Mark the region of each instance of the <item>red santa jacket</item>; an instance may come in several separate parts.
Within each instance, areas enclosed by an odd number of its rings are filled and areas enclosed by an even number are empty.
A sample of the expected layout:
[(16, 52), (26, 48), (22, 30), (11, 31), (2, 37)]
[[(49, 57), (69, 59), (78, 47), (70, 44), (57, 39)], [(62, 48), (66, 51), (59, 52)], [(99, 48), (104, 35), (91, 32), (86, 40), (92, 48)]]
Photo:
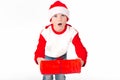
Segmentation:
[(47, 26), (41, 31), (39, 39), (39, 44), (38, 42), (37, 48), (35, 52), (35, 56), (34, 59), (37, 64), (38, 64), (37, 62), (37, 58), (39, 57), (43, 57), (44, 59), (45, 55), (46, 55), (50, 57), (55, 57), (53, 58), (57, 57), (56, 58), (61, 56), (65, 54), (67, 51), (68, 47), (70, 43), (71, 42), (72, 42), (75, 48), (76, 53), (78, 57), (82, 59), (84, 61), (84, 65), (83, 66), (86, 64), (87, 54), (86, 48), (83, 45), (81, 41), (77, 30), (72, 27), (70, 26), (72, 25), (66, 24), (65, 29), (61, 32), (56, 32), (54, 29), (52, 24), (51, 24)]

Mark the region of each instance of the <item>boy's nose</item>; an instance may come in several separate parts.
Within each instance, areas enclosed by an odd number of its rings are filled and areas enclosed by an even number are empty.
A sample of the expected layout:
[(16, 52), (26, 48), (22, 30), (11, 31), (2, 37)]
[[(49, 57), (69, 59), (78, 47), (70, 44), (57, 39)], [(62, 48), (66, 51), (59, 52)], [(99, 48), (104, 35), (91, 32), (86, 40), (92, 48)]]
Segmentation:
[(58, 20), (62, 20), (62, 16), (58, 16)]

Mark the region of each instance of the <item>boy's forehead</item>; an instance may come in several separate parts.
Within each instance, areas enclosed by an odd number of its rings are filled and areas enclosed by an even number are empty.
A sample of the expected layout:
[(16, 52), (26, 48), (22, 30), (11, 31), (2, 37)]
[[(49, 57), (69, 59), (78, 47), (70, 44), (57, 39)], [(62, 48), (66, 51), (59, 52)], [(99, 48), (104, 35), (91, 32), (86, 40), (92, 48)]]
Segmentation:
[(56, 15), (66, 15), (62, 13), (55, 13), (57, 14), (53, 14)]

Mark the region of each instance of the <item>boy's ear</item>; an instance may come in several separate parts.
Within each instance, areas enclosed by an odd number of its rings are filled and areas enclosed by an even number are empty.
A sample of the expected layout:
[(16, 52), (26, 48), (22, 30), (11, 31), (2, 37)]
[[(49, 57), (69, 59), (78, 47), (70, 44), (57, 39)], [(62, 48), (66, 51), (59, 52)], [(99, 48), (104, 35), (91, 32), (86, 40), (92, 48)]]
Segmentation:
[(51, 23), (52, 19), (52, 17), (50, 20)]
[(69, 20), (68, 16), (67, 18), (67, 22)]

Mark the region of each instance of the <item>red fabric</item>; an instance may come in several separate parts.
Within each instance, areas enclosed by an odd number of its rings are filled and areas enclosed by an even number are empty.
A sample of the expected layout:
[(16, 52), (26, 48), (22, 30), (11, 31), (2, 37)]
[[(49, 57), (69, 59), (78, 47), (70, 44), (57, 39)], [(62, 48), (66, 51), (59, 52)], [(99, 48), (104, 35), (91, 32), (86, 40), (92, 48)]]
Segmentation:
[(67, 6), (61, 2), (60, 1), (56, 1), (55, 3), (51, 5), (49, 9), (56, 7), (63, 7), (67, 9)]
[(44, 74), (59, 74), (60, 72), (60, 63), (59, 65), (60, 61), (58, 60), (53, 60), (49, 61), (45, 60), (47, 61), (41, 61), (40, 68), (41, 73)]
[(39, 57), (43, 57), (44, 59), (45, 53), (45, 49), (46, 41), (42, 35), (40, 34), (39, 42), (37, 48), (35, 52), (35, 56), (34, 59), (37, 64), (38, 64), (37, 61), (38, 56)]
[(83, 45), (80, 39), (78, 34), (76, 34), (76, 35), (72, 41), (73, 45), (74, 43), (76, 53), (78, 57), (82, 59), (84, 62), (83, 66), (85, 66), (87, 57), (87, 53), (86, 49)]
[(49, 60), (43, 61), (41, 61), (40, 68), (41, 74), (65, 74), (76, 73), (80, 73), (81, 71), (81, 63), (79, 59), (73, 59), (75, 60), (71, 59), (73, 60), (51, 60), (47, 61)]
[(62, 73), (80, 73), (81, 69), (81, 64), (79, 59), (75, 59), (77, 60), (65, 60), (61, 61), (61, 66), (62, 64), (61, 69), (62, 67)]

